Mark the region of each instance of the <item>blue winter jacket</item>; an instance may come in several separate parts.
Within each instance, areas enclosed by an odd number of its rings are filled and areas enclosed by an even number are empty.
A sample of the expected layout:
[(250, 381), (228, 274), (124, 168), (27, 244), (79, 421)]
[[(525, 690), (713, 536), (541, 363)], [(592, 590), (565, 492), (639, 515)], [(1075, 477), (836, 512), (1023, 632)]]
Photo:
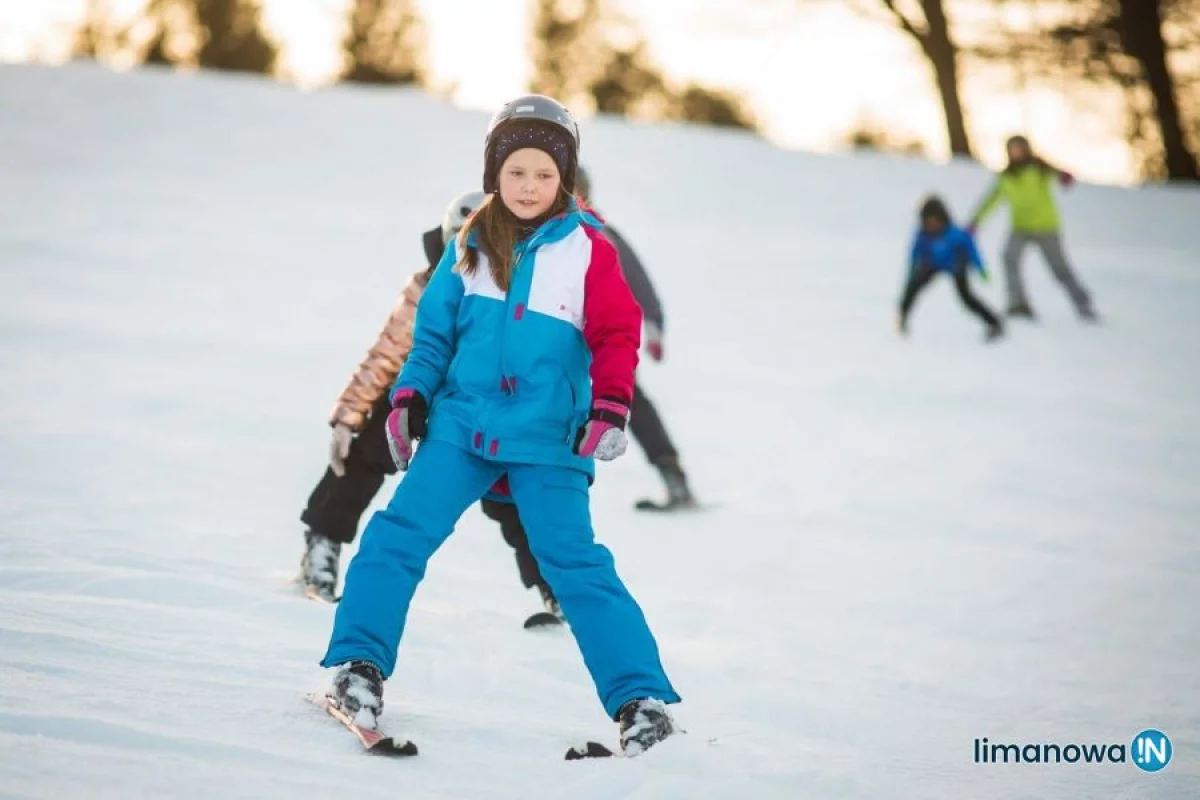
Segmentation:
[(921, 266), (928, 266), (939, 271), (952, 273), (969, 265), (975, 267), (983, 276), (987, 273), (972, 236), (958, 226), (950, 224), (938, 236), (931, 236), (922, 229), (918, 228), (911, 248), (910, 265), (910, 273)]
[[(641, 312), (625, 281), (613, 246), (599, 233), (603, 223), (573, 204), (567, 213), (549, 220), (517, 245), (511, 287), (506, 293), (494, 283), (487, 257), (480, 251), (478, 267), (470, 276), (455, 270), (463, 243), (460, 238), (447, 247), (421, 299), (416, 314), (412, 349), (392, 389), (417, 390), (430, 402), (427, 440), (451, 443), (484, 458), (505, 463), (547, 464), (576, 468), (594, 476), (594, 459), (573, 453), (576, 432), (588, 420), (593, 394), (630, 404), (640, 341)], [(465, 247), (478, 246), (473, 232)]]

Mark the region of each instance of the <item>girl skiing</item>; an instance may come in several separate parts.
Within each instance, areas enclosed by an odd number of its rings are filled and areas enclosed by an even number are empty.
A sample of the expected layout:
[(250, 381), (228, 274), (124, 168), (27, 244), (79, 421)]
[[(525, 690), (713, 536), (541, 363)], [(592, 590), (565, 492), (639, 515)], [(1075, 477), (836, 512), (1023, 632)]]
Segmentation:
[[(428, 266), (411, 276), (373, 346), (336, 401), (328, 421), (333, 431), (327, 468), (310, 495), (301, 517), (305, 530), (305, 550), (301, 562), (300, 580), (308, 597), (336, 603), (341, 548), (353, 542), (362, 516), (388, 476), (398, 471), (387, 445), (385, 422), (391, 408), (387, 394), (409, 353), (416, 308), (429, 278), (447, 246), (485, 196), (479, 190), (460, 193), (446, 208), (441, 225), (421, 234)], [(533, 555), (506, 482), (503, 478), (480, 503), (485, 514), (499, 524), (505, 541), (513, 548), (520, 579), (527, 589), (537, 587), (546, 611), (528, 617), (526, 628), (562, 622), (561, 610)], [(636, 423), (629, 424), (636, 434)]]
[(908, 276), (899, 307), (898, 326), (900, 332), (906, 335), (909, 314), (918, 295), (941, 272), (952, 276), (956, 289), (963, 304), (986, 324), (986, 339), (990, 341), (1000, 336), (1003, 330), (1000, 320), (970, 290), (968, 272), (972, 265), (986, 281), (987, 274), (971, 236), (953, 224), (944, 202), (935, 195), (924, 200), (919, 212), (920, 223), (911, 248)]
[(611, 553), (593, 539), (588, 496), (596, 458), (609, 461), (623, 454), (642, 316), (625, 282), (613, 246), (599, 234), (601, 223), (572, 197), (578, 160), (578, 126), (567, 110), (551, 98), (533, 94), (511, 101), (493, 117), (485, 139), (483, 190), (489, 194), (439, 262), (419, 306), (412, 350), (391, 392), (392, 411), (385, 426), (397, 468), (408, 471), (387, 508), (372, 517), (349, 569), (323, 666), (339, 668), (328, 696), (342, 711), (372, 728), (383, 707), (382, 682), (392, 674), (410, 602), (428, 562), (465, 510), (503, 476), (522, 511), (530, 545), (569, 622), (606, 713), (619, 723), (622, 749), (633, 756), (674, 732), (666, 705), (680, 700), (665, 674), (654, 639), (641, 610), (616, 573)]
[(998, 177), (966, 228), (971, 235), (1002, 199), (1008, 201), (1011, 211), (1011, 230), (1003, 253), (1008, 295), (1008, 316), (1034, 319), (1034, 313), (1028, 301), (1020, 271), (1021, 256), (1027, 245), (1033, 243), (1040, 249), (1055, 277), (1067, 291), (1081, 319), (1091, 322), (1097, 319), (1088, 292), (1076, 277), (1066, 258), (1060, 232), (1060, 220), (1052, 189), (1054, 180), (1069, 188), (1075, 181), (1071, 174), (1052, 166), (1034, 154), (1026, 137), (1018, 135), (1010, 138), (1007, 143), (1008, 166)]
[(387, 477), (397, 471), (388, 449), (384, 427), (390, 408), (387, 393), (409, 352), (417, 303), (446, 245), (484, 198), (482, 191), (463, 192), (448, 205), (440, 225), (421, 236), (429, 265), (411, 276), (374, 344), (335, 403), (329, 421), (333, 431), (328, 466), (310, 496), (300, 518), (306, 527), (300, 579), (310, 597), (335, 602), (341, 547), (354, 541), (361, 517)]

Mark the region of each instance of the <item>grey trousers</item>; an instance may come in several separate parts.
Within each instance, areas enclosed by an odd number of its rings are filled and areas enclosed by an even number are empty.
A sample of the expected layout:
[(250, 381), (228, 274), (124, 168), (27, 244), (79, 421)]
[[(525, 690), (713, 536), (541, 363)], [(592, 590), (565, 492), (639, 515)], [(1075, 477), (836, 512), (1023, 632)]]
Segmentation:
[(1038, 234), (1012, 231), (1004, 247), (1003, 260), (1005, 268), (1009, 308), (1029, 305), (1020, 271), (1021, 256), (1026, 246), (1031, 243), (1035, 244), (1041, 251), (1055, 277), (1064, 287), (1078, 311), (1082, 312), (1091, 309), (1091, 301), (1088, 293), (1075, 276), (1066, 258), (1060, 236), (1057, 232)]

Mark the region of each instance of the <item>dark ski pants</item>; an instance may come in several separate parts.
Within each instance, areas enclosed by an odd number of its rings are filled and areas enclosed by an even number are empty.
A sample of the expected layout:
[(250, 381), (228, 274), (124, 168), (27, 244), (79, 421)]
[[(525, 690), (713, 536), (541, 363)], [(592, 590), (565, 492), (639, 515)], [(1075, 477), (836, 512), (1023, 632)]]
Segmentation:
[(643, 391), (639, 385), (635, 383), (632, 401), (630, 409), (629, 428), (632, 436), (643, 450), (648, 461), (657, 467), (678, 461), (678, 454), (668, 434), (655, 406)]
[(513, 549), (521, 582), (528, 589), (536, 586), (547, 587), (537, 563), (530, 549), (526, 532), (518, 513), (515, 503), (498, 501), (485, 498), (481, 502), (481, 508), (486, 516), (499, 524), (505, 542)]
[(301, 516), (301, 521), (316, 533), (345, 544), (351, 543), (355, 538), (362, 516), (382, 486), (386, 477), (397, 472), (386, 442), (385, 424), (390, 408), (385, 395), (374, 407), (364, 427), (352, 443), (345, 464), (345, 475), (338, 478), (328, 466), (314, 489)]
[[(999, 325), (998, 318), (971, 292), (968, 280), (968, 267), (962, 266), (954, 271), (953, 278), (956, 290), (964, 306), (989, 326)], [(905, 288), (900, 306), (900, 313), (903, 320), (907, 319), (917, 297), (933, 280), (940, 271), (928, 265), (920, 264), (913, 270)]]

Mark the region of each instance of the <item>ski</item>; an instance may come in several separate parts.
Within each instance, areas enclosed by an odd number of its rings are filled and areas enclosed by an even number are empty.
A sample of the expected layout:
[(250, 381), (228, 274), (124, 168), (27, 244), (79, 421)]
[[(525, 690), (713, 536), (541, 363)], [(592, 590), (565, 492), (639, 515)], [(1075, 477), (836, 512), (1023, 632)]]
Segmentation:
[[(600, 742), (594, 741), (587, 741), (568, 750), (565, 755), (565, 760), (582, 760), (600, 758), (631, 758), (622, 751), (613, 749)], [(711, 746), (719, 744), (719, 740), (715, 736), (706, 740), (706, 744)], [(672, 736), (687, 732), (679, 728)]]
[(353, 733), (367, 753), (384, 756), (414, 756), (418, 754), (418, 749), (415, 743), (409, 740), (395, 739), (378, 731), (357, 725), (352, 718), (335, 705), (330, 698), (324, 696), (310, 695), (308, 700), (322, 708), (332, 717)]
[(545, 611), (532, 614), (524, 621), (523, 626), (526, 629), (535, 629), (560, 626), (564, 623), (560, 617), (552, 613)]
[(598, 758), (626, 757), (622, 754), (614, 751), (602, 743), (594, 741), (588, 741), (582, 744), (572, 747), (566, 752), (565, 760), (580, 760)]
[(697, 512), (706, 510), (716, 507), (712, 504), (703, 504), (697, 501), (678, 503), (658, 501), (650, 498), (643, 498), (635, 503), (635, 510), (663, 513), (676, 512)]

